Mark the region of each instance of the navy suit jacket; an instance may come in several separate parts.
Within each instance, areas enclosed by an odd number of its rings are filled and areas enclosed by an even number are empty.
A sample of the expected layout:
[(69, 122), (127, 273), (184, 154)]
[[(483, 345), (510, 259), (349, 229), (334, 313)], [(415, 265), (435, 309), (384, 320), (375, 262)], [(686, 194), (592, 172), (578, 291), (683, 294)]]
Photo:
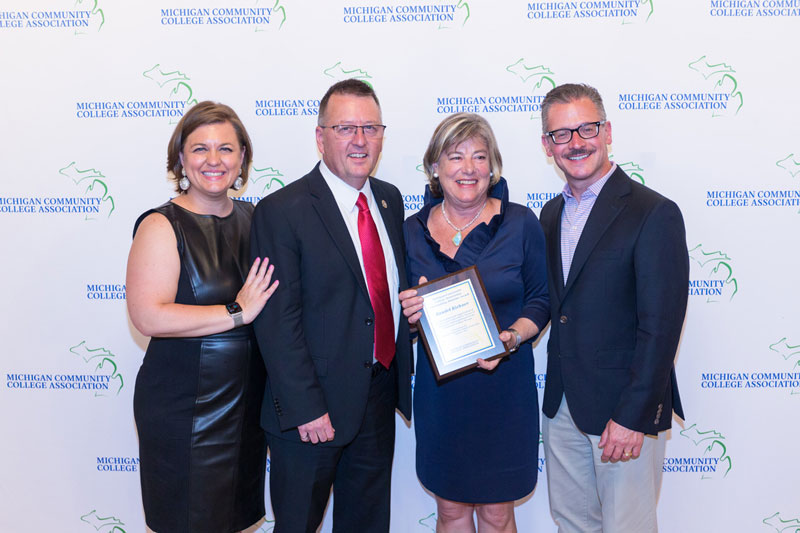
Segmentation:
[[(275, 267), (274, 276), (281, 284), (253, 324), (268, 375), (261, 416), (262, 426), (271, 434), (300, 442), (296, 426), (312, 421), (327, 412), (336, 431), (334, 439), (322, 446), (343, 446), (355, 437), (363, 420), (372, 373), (374, 334), (374, 316), (367, 287), (352, 240), (333, 195), (317, 166), (308, 174), (259, 201), (252, 217), (251, 257), (268, 257)], [(369, 177), (372, 191), (379, 208), (392, 246), (398, 270), (401, 290), (407, 288), (402, 229), (404, 210), (401, 194), (394, 185)], [(408, 322), (400, 316), (395, 355), (398, 372), (398, 409), (411, 420), (411, 350)]]
[(543, 411), (550, 418), (554, 417), (564, 394), (577, 427), (587, 434), (600, 435), (610, 419), (629, 429), (651, 434), (670, 428), (673, 411), (683, 418), (674, 367), (674, 360), (680, 337), (688, 298), (689, 264), (683, 217), (675, 203), (631, 179), (618, 167), (600, 191), (577, 245), (566, 284), (563, 279), (561, 259), (561, 215), (565, 202), (561, 194), (543, 206), (540, 218), (547, 242), (548, 274), (551, 308), (551, 325)]

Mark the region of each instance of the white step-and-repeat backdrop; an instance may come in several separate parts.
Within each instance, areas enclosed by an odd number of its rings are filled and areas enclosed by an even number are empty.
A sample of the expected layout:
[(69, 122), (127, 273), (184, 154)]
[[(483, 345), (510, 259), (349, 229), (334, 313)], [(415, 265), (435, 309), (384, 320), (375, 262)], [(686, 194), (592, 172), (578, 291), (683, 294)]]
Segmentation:
[[(691, 260), (690, 300), (676, 368), (688, 418), (670, 431), (659, 512), (663, 532), (786, 532), (800, 527), (797, 446), (800, 429), (800, 289), (800, 120), (797, 36), (800, 32), (800, 0), (391, 0), (143, 0), (137, 3), (102, 0), (4, 0), (0, 9), (0, 162), (5, 176), (0, 187), (0, 291), (3, 301), (0, 413), (3, 435), (0, 444), (0, 531), (133, 532), (144, 530), (139, 491), (137, 438), (132, 413), (133, 384), (147, 341), (130, 326), (125, 307), (125, 266), (133, 222), (140, 213), (167, 200), (173, 192), (165, 177), (166, 144), (176, 121), (193, 102), (210, 99), (230, 104), (244, 120), (255, 145), (252, 181), (242, 195), (254, 202), (307, 172), (317, 160), (314, 132), (318, 102), (329, 85), (348, 76), (364, 79), (377, 88), (388, 129), (377, 175), (401, 188), (409, 215), (420, 207), (425, 179), (418, 166), (434, 126), (449, 113), (472, 110), (488, 118), (497, 134), (513, 199), (537, 212), (564, 184), (541, 147), (539, 106), (545, 93), (560, 82), (588, 82), (601, 90), (614, 131), (613, 159), (632, 176), (678, 202), (685, 215)], [(413, 431), (399, 419), (394, 476), (392, 532), (434, 531), (435, 503), (415, 479)], [(516, 510), (520, 531), (552, 532), (542, 458), (539, 486)], [(544, 385), (545, 342), (535, 345), (538, 388)]]

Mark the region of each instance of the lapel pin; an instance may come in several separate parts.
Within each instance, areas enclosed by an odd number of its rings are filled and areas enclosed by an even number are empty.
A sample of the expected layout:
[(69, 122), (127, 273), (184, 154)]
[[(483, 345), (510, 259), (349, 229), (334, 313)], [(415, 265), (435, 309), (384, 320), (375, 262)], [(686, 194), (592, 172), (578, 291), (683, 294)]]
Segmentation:
[(381, 204), (383, 208), (388, 208), (387, 202), (384, 200), (383, 201), (382, 199)]

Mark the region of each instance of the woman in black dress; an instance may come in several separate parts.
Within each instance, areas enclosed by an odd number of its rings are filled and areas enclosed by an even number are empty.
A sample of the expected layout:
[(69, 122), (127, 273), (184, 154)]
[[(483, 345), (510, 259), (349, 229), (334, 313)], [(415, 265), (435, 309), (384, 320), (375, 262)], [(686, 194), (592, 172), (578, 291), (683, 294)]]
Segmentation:
[(159, 533), (232, 533), (250, 528), (265, 515), (264, 492), (267, 444), (258, 422), (266, 372), (250, 325), (274, 292), (278, 282), (271, 282), (273, 268), (265, 257), (249, 264), (249, 229), (253, 205), (228, 198), (228, 189), (239, 189), (246, 182), (253, 151), (249, 137), (235, 111), (222, 104), (201, 101), (183, 116), (169, 142), (167, 167), (179, 196), (143, 214), (136, 222), (127, 273), (127, 303), (132, 322), (141, 333), (152, 337), (136, 380), (134, 399), (134, 413), (139, 437), (142, 497), (148, 527)]

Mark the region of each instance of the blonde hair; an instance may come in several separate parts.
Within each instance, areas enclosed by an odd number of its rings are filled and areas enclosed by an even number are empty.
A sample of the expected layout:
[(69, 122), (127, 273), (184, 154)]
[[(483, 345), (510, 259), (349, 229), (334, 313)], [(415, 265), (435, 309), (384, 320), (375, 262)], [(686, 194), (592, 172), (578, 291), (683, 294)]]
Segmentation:
[(438, 162), (443, 153), (467, 140), (475, 137), (479, 138), (487, 145), (490, 167), (492, 174), (489, 185), (495, 185), (499, 180), (502, 173), (502, 158), (498, 148), (496, 138), (487, 120), (477, 114), (469, 113), (457, 113), (447, 117), (436, 127), (423, 158), (423, 169), (428, 179), (431, 192), (436, 197), (443, 196), (438, 176), (434, 176), (433, 164)]

